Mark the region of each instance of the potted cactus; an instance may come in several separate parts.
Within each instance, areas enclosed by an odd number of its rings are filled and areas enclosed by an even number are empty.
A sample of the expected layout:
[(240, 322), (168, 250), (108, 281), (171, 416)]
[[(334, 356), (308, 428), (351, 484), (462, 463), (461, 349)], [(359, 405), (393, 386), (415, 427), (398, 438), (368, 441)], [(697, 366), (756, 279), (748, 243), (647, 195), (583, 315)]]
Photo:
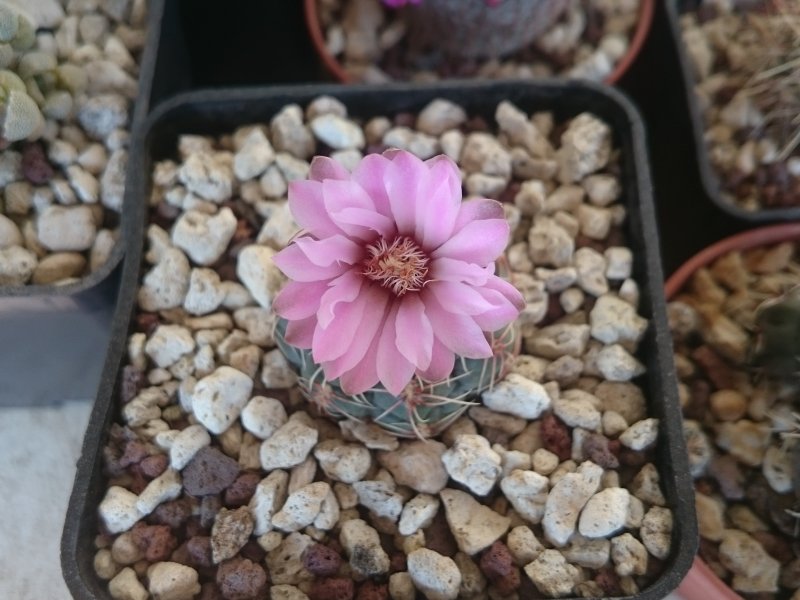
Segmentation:
[(796, 401), (798, 396), (797, 357), (798, 324), (797, 241), (800, 237), (800, 225), (788, 224), (747, 231), (712, 245), (689, 261), (671, 276), (666, 285), (673, 334), (676, 341), (676, 363), (681, 381), (685, 420), (684, 431), (689, 449), (690, 466), (696, 482), (696, 505), (701, 536), (700, 555), (680, 590), (683, 596), (692, 600), (710, 597), (739, 598), (738, 594), (763, 593), (788, 598), (797, 586), (796, 530), (800, 496)]
[(515, 78), (545, 77), (556, 74), (612, 82), (616, 81), (633, 61), (647, 34), (655, 5), (652, 0), (600, 4), (560, 0), (359, 0), (305, 0), (306, 20), (315, 47), (327, 69), (337, 80), (381, 83), (392, 79), (427, 80), (452, 77)]

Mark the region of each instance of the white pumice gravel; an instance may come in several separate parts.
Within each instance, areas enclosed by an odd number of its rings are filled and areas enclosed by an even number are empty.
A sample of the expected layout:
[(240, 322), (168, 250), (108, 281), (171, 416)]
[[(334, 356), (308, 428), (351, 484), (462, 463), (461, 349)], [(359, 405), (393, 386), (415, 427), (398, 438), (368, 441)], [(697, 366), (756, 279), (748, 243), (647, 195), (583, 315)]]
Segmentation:
[[(433, 102), (414, 118), (358, 120), (331, 97), (306, 107), (287, 106), (268, 123), (248, 125), (220, 138), (180, 136), (178, 158), (154, 166), (155, 201), (169, 205), (173, 220), (146, 228), (147, 245), (122, 386), (121, 422), (113, 427), (105, 453), (109, 489), (98, 509), (104, 532), (98, 539), (97, 572), (119, 594), (139, 594), (151, 584), (143, 569), (173, 563), (190, 569), (179, 576), (233, 596), (224, 576), (226, 568), (249, 581), (265, 582), (250, 596), (320, 600), (374, 586), (397, 598), (515, 597), (523, 583), (548, 596), (597, 594), (601, 580), (609, 596), (633, 593), (654, 581), (647, 559), (668, 560), (673, 522), (654, 461), (661, 421), (650, 416), (640, 380), (643, 364), (640, 344), (649, 323), (637, 313), (632, 255), (621, 236), (622, 221), (612, 217), (623, 192), (609, 126), (587, 113), (574, 119), (554, 138), (550, 113), (529, 115), (507, 101), (497, 109), (502, 135), (472, 128), (470, 116), (450, 101)], [(286, 184), (306, 171), (318, 144), (350, 153), (389, 140), (405, 143), (423, 157), (446, 148), (456, 154), (466, 176), (496, 177), (512, 232), (508, 276), (522, 292), (528, 305), (519, 320), (521, 348), (508, 373), (435, 440), (401, 440), (369, 423), (326, 418), (300, 395), (296, 375), (274, 342), (272, 302), (285, 281), (272, 258), (297, 231), (286, 203)], [(110, 565), (108, 548), (123, 550), (134, 538), (161, 550)], [(214, 550), (218, 562), (204, 566), (196, 556)]]
[[(128, 143), (138, 85), (139, 65), (146, 37), (147, 0), (100, 0), (88, 3), (35, 0), (13, 0), (10, 4), (20, 9), (29, 19), (35, 31), (33, 46), (23, 51), (4, 43), (4, 64), (10, 74), (20, 74), (31, 95), (37, 97), (45, 121), (37, 134), (27, 140), (6, 144), (0, 154), (0, 184), (4, 190), (4, 202), (0, 202), (0, 286), (57, 285), (75, 283), (106, 266), (119, 237)], [(24, 236), (10, 235), (3, 223), (10, 220)], [(63, 256), (55, 257), (62, 252), (76, 253), (67, 260)], [(8, 32), (7, 42), (18, 33)]]

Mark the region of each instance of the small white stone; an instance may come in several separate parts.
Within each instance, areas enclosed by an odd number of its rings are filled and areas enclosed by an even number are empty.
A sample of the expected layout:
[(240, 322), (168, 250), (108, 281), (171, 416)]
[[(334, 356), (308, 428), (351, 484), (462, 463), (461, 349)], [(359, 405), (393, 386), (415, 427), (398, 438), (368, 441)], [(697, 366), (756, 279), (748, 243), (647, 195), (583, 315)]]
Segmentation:
[(530, 258), (536, 266), (566, 267), (572, 265), (575, 243), (570, 233), (554, 220), (548, 217), (538, 216), (529, 232), (528, 239)]
[(564, 475), (552, 488), (546, 502), (544, 515), (542, 521), (543, 530), (548, 540), (556, 546), (564, 546), (575, 531), (580, 512), (586, 503), (599, 487), (603, 469), (590, 461), (586, 461), (579, 468), (577, 472)]
[(273, 530), (272, 519), (274, 514), (284, 503), (286, 498), (289, 476), (284, 470), (274, 470), (256, 486), (255, 492), (248, 505), (255, 522), (254, 529), (254, 535), (261, 536)]
[(144, 490), (139, 495), (136, 506), (139, 511), (142, 515), (149, 515), (156, 507), (162, 503), (179, 497), (182, 491), (182, 482), (180, 474), (174, 469), (169, 468), (160, 475), (148, 483)]
[(37, 259), (34, 253), (20, 246), (13, 245), (9, 247), (0, 249), (0, 285), (19, 286), (26, 284), (30, 279), (37, 265)]
[(443, 455), (447, 449), (443, 443), (435, 440), (402, 442), (398, 449), (379, 453), (378, 460), (383, 467), (389, 470), (398, 484), (407, 486), (419, 492), (435, 494), (442, 490), (447, 483), (448, 475), (442, 460)]
[(244, 181), (255, 178), (262, 174), (275, 159), (275, 152), (261, 128), (256, 127), (252, 129), (245, 139), (241, 147), (234, 156), (233, 165), (234, 173), (239, 180)]
[(102, 173), (100, 181), (101, 197), (102, 204), (106, 207), (116, 211), (121, 211), (124, 197), (126, 172), (127, 167), (128, 155), (127, 150), (122, 149), (113, 150)]
[(457, 128), (466, 121), (466, 113), (462, 107), (448, 100), (442, 99), (434, 99), (419, 112), (416, 123), (416, 128), (422, 132), (434, 136), (438, 136), (449, 130), (452, 130)]
[(271, 309), (272, 301), (283, 285), (284, 277), (272, 260), (277, 251), (265, 246), (250, 245), (240, 251), (237, 261), (237, 276), (254, 298), (263, 308)]
[(605, 347), (598, 353), (597, 362), (597, 367), (602, 375), (610, 381), (617, 382), (626, 382), (644, 373), (645, 369), (641, 363), (619, 344), (615, 344)]
[(293, 238), (299, 233), (300, 229), (295, 221), (287, 201), (274, 202), (274, 209), (269, 217), (264, 223), (260, 230), (256, 239), (256, 243), (269, 246), (279, 251), (290, 243)]
[(452, 559), (427, 548), (421, 548), (410, 553), (407, 558), (408, 572), (417, 589), (421, 592), (430, 600), (457, 600), (461, 583), (461, 574), (456, 564)]
[(544, 136), (534, 122), (529, 119), (525, 113), (508, 101), (503, 101), (498, 104), (495, 114), (495, 118), (500, 129), (509, 139), (512, 145), (524, 147), (533, 158), (547, 158), (552, 156), (553, 149), (545, 134)]
[(268, 438), (288, 421), (286, 411), (282, 403), (276, 399), (262, 396), (254, 396), (247, 404), (242, 411), (241, 416), (242, 425), (248, 431), (260, 439), (264, 440)]
[(556, 152), (556, 159), (559, 165), (559, 180), (564, 183), (576, 182), (604, 167), (609, 161), (611, 154), (611, 130), (609, 126), (589, 113), (582, 113), (571, 120), (566, 130), (561, 137), (561, 146)]
[(508, 534), (506, 543), (511, 554), (514, 560), (517, 565), (525, 565), (532, 561), (545, 549), (543, 545), (536, 537), (532, 530), (523, 524), (512, 529)]
[(461, 167), (468, 173), (480, 172), (486, 175), (495, 175), (508, 179), (511, 175), (511, 157), (509, 153), (502, 145), (495, 136), (482, 132), (468, 134), (461, 158)]
[(458, 435), (453, 446), (442, 455), (442, 461), (448, 474), (456, 481), (465, 485), (474, 493), (478, 495), (485, 495), (493, 488), (495, 483), (502, 472), (500, 456), (492, 450), (487, 439), (479, 435), (469, 434)]
[(312, 448), (316, 445), (319, 435), (317, 430), (297, 420), (290, 420), (266, 440), (262, 444), (260, 452), (261, 465), (263, 469), (268, 471), (280, 468), (291, 468), (303, 462), (307, 457)]
[(211, 438), (208, 432), (202, 425), (193, 424), (178, 432), (169, 449), (170, 465), (174, 470), (182, 470), (191, 460), (200, 449), (211, 444)]
[(198, 381), (192, 394), (192, 406), (195, 417), (213, 434), (221, 434), (235, 422), (249, 399), (253, 384), (252, 380), (244, 374), (237, 370), (227, 366), (221, 366), (211, 374)]
[(286, 389), (292, 387), (297, 381), (297, 375), (282, 352), (278, 349), (274, 349), (264, 354), (262, 364), (261, 380), (265, 387), (275, 389)]
[(372, 465), (371, 454), (367, 448), (358, 444), (345, 444), (338, 440), (328, 440), (318, 444), (314, 451), (314, 455), (320, 466), (328, 477), (346, 483), (352, 483), (363, 480)]
[(545, 549), (533, 561), (524, 567), (525, 572), (540, 592), (548, 597), (558, 597), (572, 595), (575, 586), (581, 579), (581, 570), (568, 563), (559, 550)]
[(39, 216), (36, 223), (38, 239), (43, 246), (52, 251), (80, 251), (89, 249), (93, 244), (96, 233), (96, 227), (91, 208), (84, 206), (65, 207), (59, 206), (48, 206)]
[(158, 367), (165, 368), (169, 367), (184, 355), (194, 350), (195, 342), (189, 330), (179, 325), (160, 324), (145, 345), (145, 352), (155, 363)]
[(194, 210), (190, 210), (182, 214), (174, 225), (171, 236), (173, 244), (186, 252), (193, 262), (199, 265), (208, 266), (216, 263), (225, 251), (236, 229), (237, 221), (232, 211), (228, 207), (224, 207), (215, 215), (211, 215)]
[(183, 305), (187, 312), (194, 315), (202, 315), (214, 312), (220, 305), (224, 299), (225, 293), (218, 273), (212, 269), (204, 268), (196, 268), (191, 271), (188, 290)]
[(577, 284), (587, 293), (599, 297), (608, 292), (609, 288), (608, 282), (605, 276), (606, 268), (606, 264), (604, 256), (595, 250), (589, 247), (582, 247), (575, 251), (574, 258), (574, 263), (577, 273)]
[(270, 136), (276, 150), (289, 153), (299, 158), (305, 159), (311, 156), (315, 150), (315, 144), (312, 134), (303, 123), (303, 115), (302, 110), (296, 103), (284, 107), (272, 120), (270, 124)]
[(322, 482), (317, 482), (309, 484), (290, 494), (280, 510), (272, 518), (272, 526), (287, 532), (297, 531), (313, 523), (321, 509), (323, 501), (331, 491), (328, 483)]
[(134, 570), (129, 567), (125, 567), (110, 580), (108, 585), (109, 593), (114, 600), (148, 600), (148, 592), (139, 580)]
[(530, 523), (535, 524), (540, 522), (544, 514), (549, 488), (549, 481), (546, 477), (536, 472), (528, 470), (515, 470), (508, 476), (503, 478), (499, 484), (506, 497), (520, 516)]
[(486, 407), (496, 411), (507, 413), (526, 419), (536, 419), (549, 408), (551, 403), (549, 395), (541, 384), (531, 380), (517, 373), (510, 373), (505, 378), (483, 393), (482, 398), (483, 403)]
[(403, 508), (404, 498), (401, 494), (396, 492), (396, 487), (394, 482), (381, 481), (358, 481), (352, 484), (353, 489), (357, 492), (359, 503), (367, 508), (377, 516), (386, 518), (393, 522), (399, 517)]
[(426, 160), (436, 155), (439, 151), (439, 142), (437, 138), (411, 129), (407, 127), (394, 127), (385, 133), (382, 140), (383, 144), (391, 148), (396, 148), (410, 152), (422, 160)]
[(623, 445), (636, 451), (643, 450), (651, 446), (656, 442), (658, 435), (659, 420), (654, 418), (649, 418), (636, 422), (620, 435), (619, 440)]
[(666, 508), (654, 506), (650, 508), (643, 518), (640, 531), (640, 536), (643, 543), (650, 554), (657, 558), (662, 560), (666, 559), (669, 554), (671, 547), (671, 536), (673, 525), (673, 516), (671, 511)]
[(643, 544), (629, 533), (626, 533), (611, 539), (611, 558), (615, 566), (615, 570), (617, 574), (623, 577), (634, 575), (644, 575), (647, 569), (648, 557), (647, 551)]
[(189, 286), (190, 272), (189, 262), (183, 252), (175, 248), (167, 248), (157, 264), (145, 275), (137, 297), (139, 306), (145, 311), (152, 312), (178, 307), (182, 305)]
[(628, 517), (630, 497), (628, 490), (623, 488), (612, 487), (601, 490), (589, 499), (582, 511), (578, 526), (579, 533), (587, 538), (603, 538), (611, 536), (624, 528)]
[(624, 247), (615, 246), (607, 248), (604, 252), (604, 256), (607, 264), (605, 275), (610, 280), (625, 280), (631, 277), (633, 266), (633, 255), (631, 249)]
[(350, 559), (350, 565), (354, 572), (363, 577), (374, 577), (388, 573), (390, 565), (388, 556), (382, 548), (378, 532), (361, 519), (351, 519), (342, 524), (339, 540)]
[[(577, 427), (588, 430), (593, 431), (599, 430), (601, 423), (601, 413), (595, 406), (589, 397), (591, 395), (576, 394), (572, 394), (571, 397), (562, 396), (553, 402), (553, 413), (567, 425), (570, 427)], [(574, 392), (579, 390), (568, 390)]]
[(150, 566), (147, 570), (148, 590), (152, 597), (161, 600), (190, 600), (200, 593), (201, 587), (198, 581), (198, 574), (195, 569), (175, 562), (159, 562)]
[(336, 150), (351, 149), (356, 148), (360, 149), (364, 147), (366, 143), (362, 129), (357, 124), (350, 120), (341, 116), (332, 113), (328, 113), (315, 117), (310, 123), (310, 127), (315, 136), (321, 141)]
[(401, 514), (398, 526), (398, 530), (401, 535), (411, 535), (418, 530), (423, 529), (431, 524), (439, 509), (440, 503), (439, 499), (428, 494), (419, 494), (406, 503)]
[(110, 486), (98, 508), (99, 514), (109, 532), (113, 534), (129, 530), (133, 525), (143, 517), (137, 507), (138, 496), (119, 486)]
[(205, 152), (197, 152), (189, 155), (178, 171), (179, 180), (185, 185), (188, 190), (204, 199), (214, 202), (219, 203), (230, 198), (232, 194), (234, 177), (230, 166), (219, 160), (216, 155)]
[(605, 344), (621, 343), (634, 345), (639, 343), (647, 328), (649, 322), (637, 314), (635, 308), (627, 302), (611, 294), (604, 294), (598, 298), (590, 313), (591, 336)]
[(495, 512), (490, 508), (480, 503), (471, 495), (462, 491), (448, 488), (440, 491), (440, 497), (444, 505), (447, 522), (460, 550), (469, 555), (474, 555), (488, 547), (503, 536), (508, 531), (511, 522), (509, 518)]
[(574, 535), (567, 547), (561, 549), (562, 555), (571, 563), (585, 568), (598, 569), (604, 566), (608, 563), (610, 555), (610, 542), (606, 539), (587, 539), (579, 535)]
[(303, 555), (307, 548), (315, 542), (309, 535), (293, 532), (283, 539), (277, 547), (267, 553), (266, 564), (270, 579), (272, 584), (284, 584), (297, 585), (312, 578), (311, 574), (303, 566)]

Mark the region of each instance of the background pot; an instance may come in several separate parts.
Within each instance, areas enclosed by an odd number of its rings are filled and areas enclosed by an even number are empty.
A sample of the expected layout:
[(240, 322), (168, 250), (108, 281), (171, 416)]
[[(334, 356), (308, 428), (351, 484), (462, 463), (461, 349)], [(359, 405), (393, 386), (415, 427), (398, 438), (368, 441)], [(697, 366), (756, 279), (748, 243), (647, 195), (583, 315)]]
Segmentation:
[[(346, 71), (341, 63), (327, 49), (317, 9), (316, 0), (304, 0), (306, 25), (314, 47), (324, 66), (335, 80), (345, 83), (354, 83), (353, 79)], [(638, 55), (647, 36), (652, 22), (656, 4), (655, 0), (640, 0), (640, 10), (638, 20), (626, 54), (619, 60), (610, 74), (605, 78), (604, 83), (611, 85), (616, 83), (625, 73)]]
[(687, 49), (683, 41), (680, 20), (680, 14), (695, 7), (699, 4), (698, 0), (667, 0), (666, 5), (670, 29), (676, 48), (684, 84), (689, 115), (691, 120), (698, 167), (703, 188), (706, 194), (717, 207), (735, 218), (752, 223), (763, 223), (771, 221), (787, 221), (800, 219), (800, 206), (784, 208), (769, 208), (753, 211), (749, 211), (723, 198), (721, 194), (722, 183), (716, 169), (711, 162), (705, 137), (706, 125), (695, 90), (697, 83)]
[[(124, 253), (125, 243), (121, 235), (104, 266), (75, 283), (63, 285), (0, 286), (0, 347), (6, 349), (0, 357), (0, 406), (39, 405), (57, 401), (89, 398), (96, 393), (101, 367), (96, 357), (105, 354), (109, 339), (109, 327), (117, 297), (119, 282), (118, 266)], [(137, 97), (132, 110), (131, 130), (148, 115), (150, 107), (165, 4), (165, 0), (152, 0), (149, 4), (146, 44), (142, 54)], [(127, 209), (120, 211), (120, 231), (124, 231)]]
[(659, 419), (660, 433), (655, 459), (668, 503), (674, 513), (671, 552), (664, 562), (664, 571), (652, 585), (635, 596), (641, 600), (660, 600), (678, 585), (690, 566), (697, 547), (697, 528), (679, 406), (671, 343), (666, 317), (654, 206), (641, 120), (631, 103), (620, 92), (594, 84), (575, 82), (467, 82), (420, 85), (392, 84), (385, 86), (307, 86), (198, 91), (165, 101), (150, 117), (145, 128), (134, 137), (132, 148), (139, 171), (131, 181), (130, 225), (121, 284), (122, 293), (114, 319), (111, 344), (105, 362), (101, 384), (88, 425), (64, 527), (61, 550), (62, 570), (72, 595), (78, 599), (108, 599), (107, 585), (94, 574), (95, 535), (98, 529), (97, 507), (106, 490), (103, 472), (103, 448), (107, 440), (109, 426), (118, 410), (117, 400), (122, 379), (121, 372), (140, 274), (152, 166), (154, 162), (174, 155), (179, 134), (220, 134), (245, 124), (267, 121), (287, 103), (305, 104), (321, 94), (336, 97), (346, 105), (351, 116), (364, 117), (419, 111), (436, 97), (460, 103), (468, 113), (492, 119), (497, 103), (506, 99), (525, 111), (552, 110), (559, 121), (589, 110), (609, 124), (614, 134), (614, 145), (621, 150), (620, 175), (627, 212), (626, 235), (634, 254), (634, 276), (641, 287), (641, 314), (651, 321), (641, 345), (641, 358), (648, 370), (641, 383), (649, 402), (649, 414)]
[[(668, 301), (677, 296), (697, 270), (710, 264), (723, 255), (735, 250), (745, 250), (787, 241), (800, 240), (800, 223), (789, 223), (748, 230), (716, 242), (697, 254), (685, 263), (670, 276), (665, 285), (665, 293)], [(714, 573), (702, 559), (696, 558), (687, 576), (680, 586), (678, 591), (687, 600), (707, 600), (711, 599), (732, 600), (742, 600), (740, 596), (718, 577)]]

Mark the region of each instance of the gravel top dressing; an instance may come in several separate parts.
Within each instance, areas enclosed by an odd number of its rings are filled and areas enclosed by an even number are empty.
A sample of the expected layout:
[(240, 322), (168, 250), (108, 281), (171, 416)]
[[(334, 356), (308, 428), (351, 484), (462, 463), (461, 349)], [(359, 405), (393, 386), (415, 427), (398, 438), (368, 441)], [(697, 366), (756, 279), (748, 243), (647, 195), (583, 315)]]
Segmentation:
[[(640, 289), (632, 275), (634, 256), (625, 239), (620, 160), (610, 126), (587, 112), (560, 123), (548, 111), (527, 115), (508, 101), (498, 104), (493, 121), (470, 115), (449, 100), (434, 100), (418, 113), (354, 119), (340, 101), (323, 95), (306, 106), (287, 105), (269, 122), (240, 128), (220, 137), (181, 135), (173, 158), (154, 165), (146, 250), (119, 391), (119, 413), (103, 452), (108, 485), (100, 505), (94, 568), (115, 599), (145, 598), (246, 600), (266, 597), (290, 600), (593, 597), (633, 595), (660, 577), (671, 551), (673, 516), (654, 462), (659, 429), (640, 385), (645, 375), (639, 345), (650, 324), (637, 311)], [(371, 423), (327, 417), (325, 397), (306, 398), (295, 371), (276, 344), (274, 299), (286, 282), (273, 257), (300, 233), (286, 200), (289, 183), (308, 178), (312, 156), (325, 154), (350, 171), (368, 154), (389, 148), (405, 149), (423, 160), (444, 153), (460, 166), (465, 199), (478, 196), (500, 200), (512, 237), (498, 272), (521, 291), (525, 305), (514, 326), (522, 351), (507, 361), (507, 374), (473, 401), (449, 427), (427, 439), (399, 438)]]

